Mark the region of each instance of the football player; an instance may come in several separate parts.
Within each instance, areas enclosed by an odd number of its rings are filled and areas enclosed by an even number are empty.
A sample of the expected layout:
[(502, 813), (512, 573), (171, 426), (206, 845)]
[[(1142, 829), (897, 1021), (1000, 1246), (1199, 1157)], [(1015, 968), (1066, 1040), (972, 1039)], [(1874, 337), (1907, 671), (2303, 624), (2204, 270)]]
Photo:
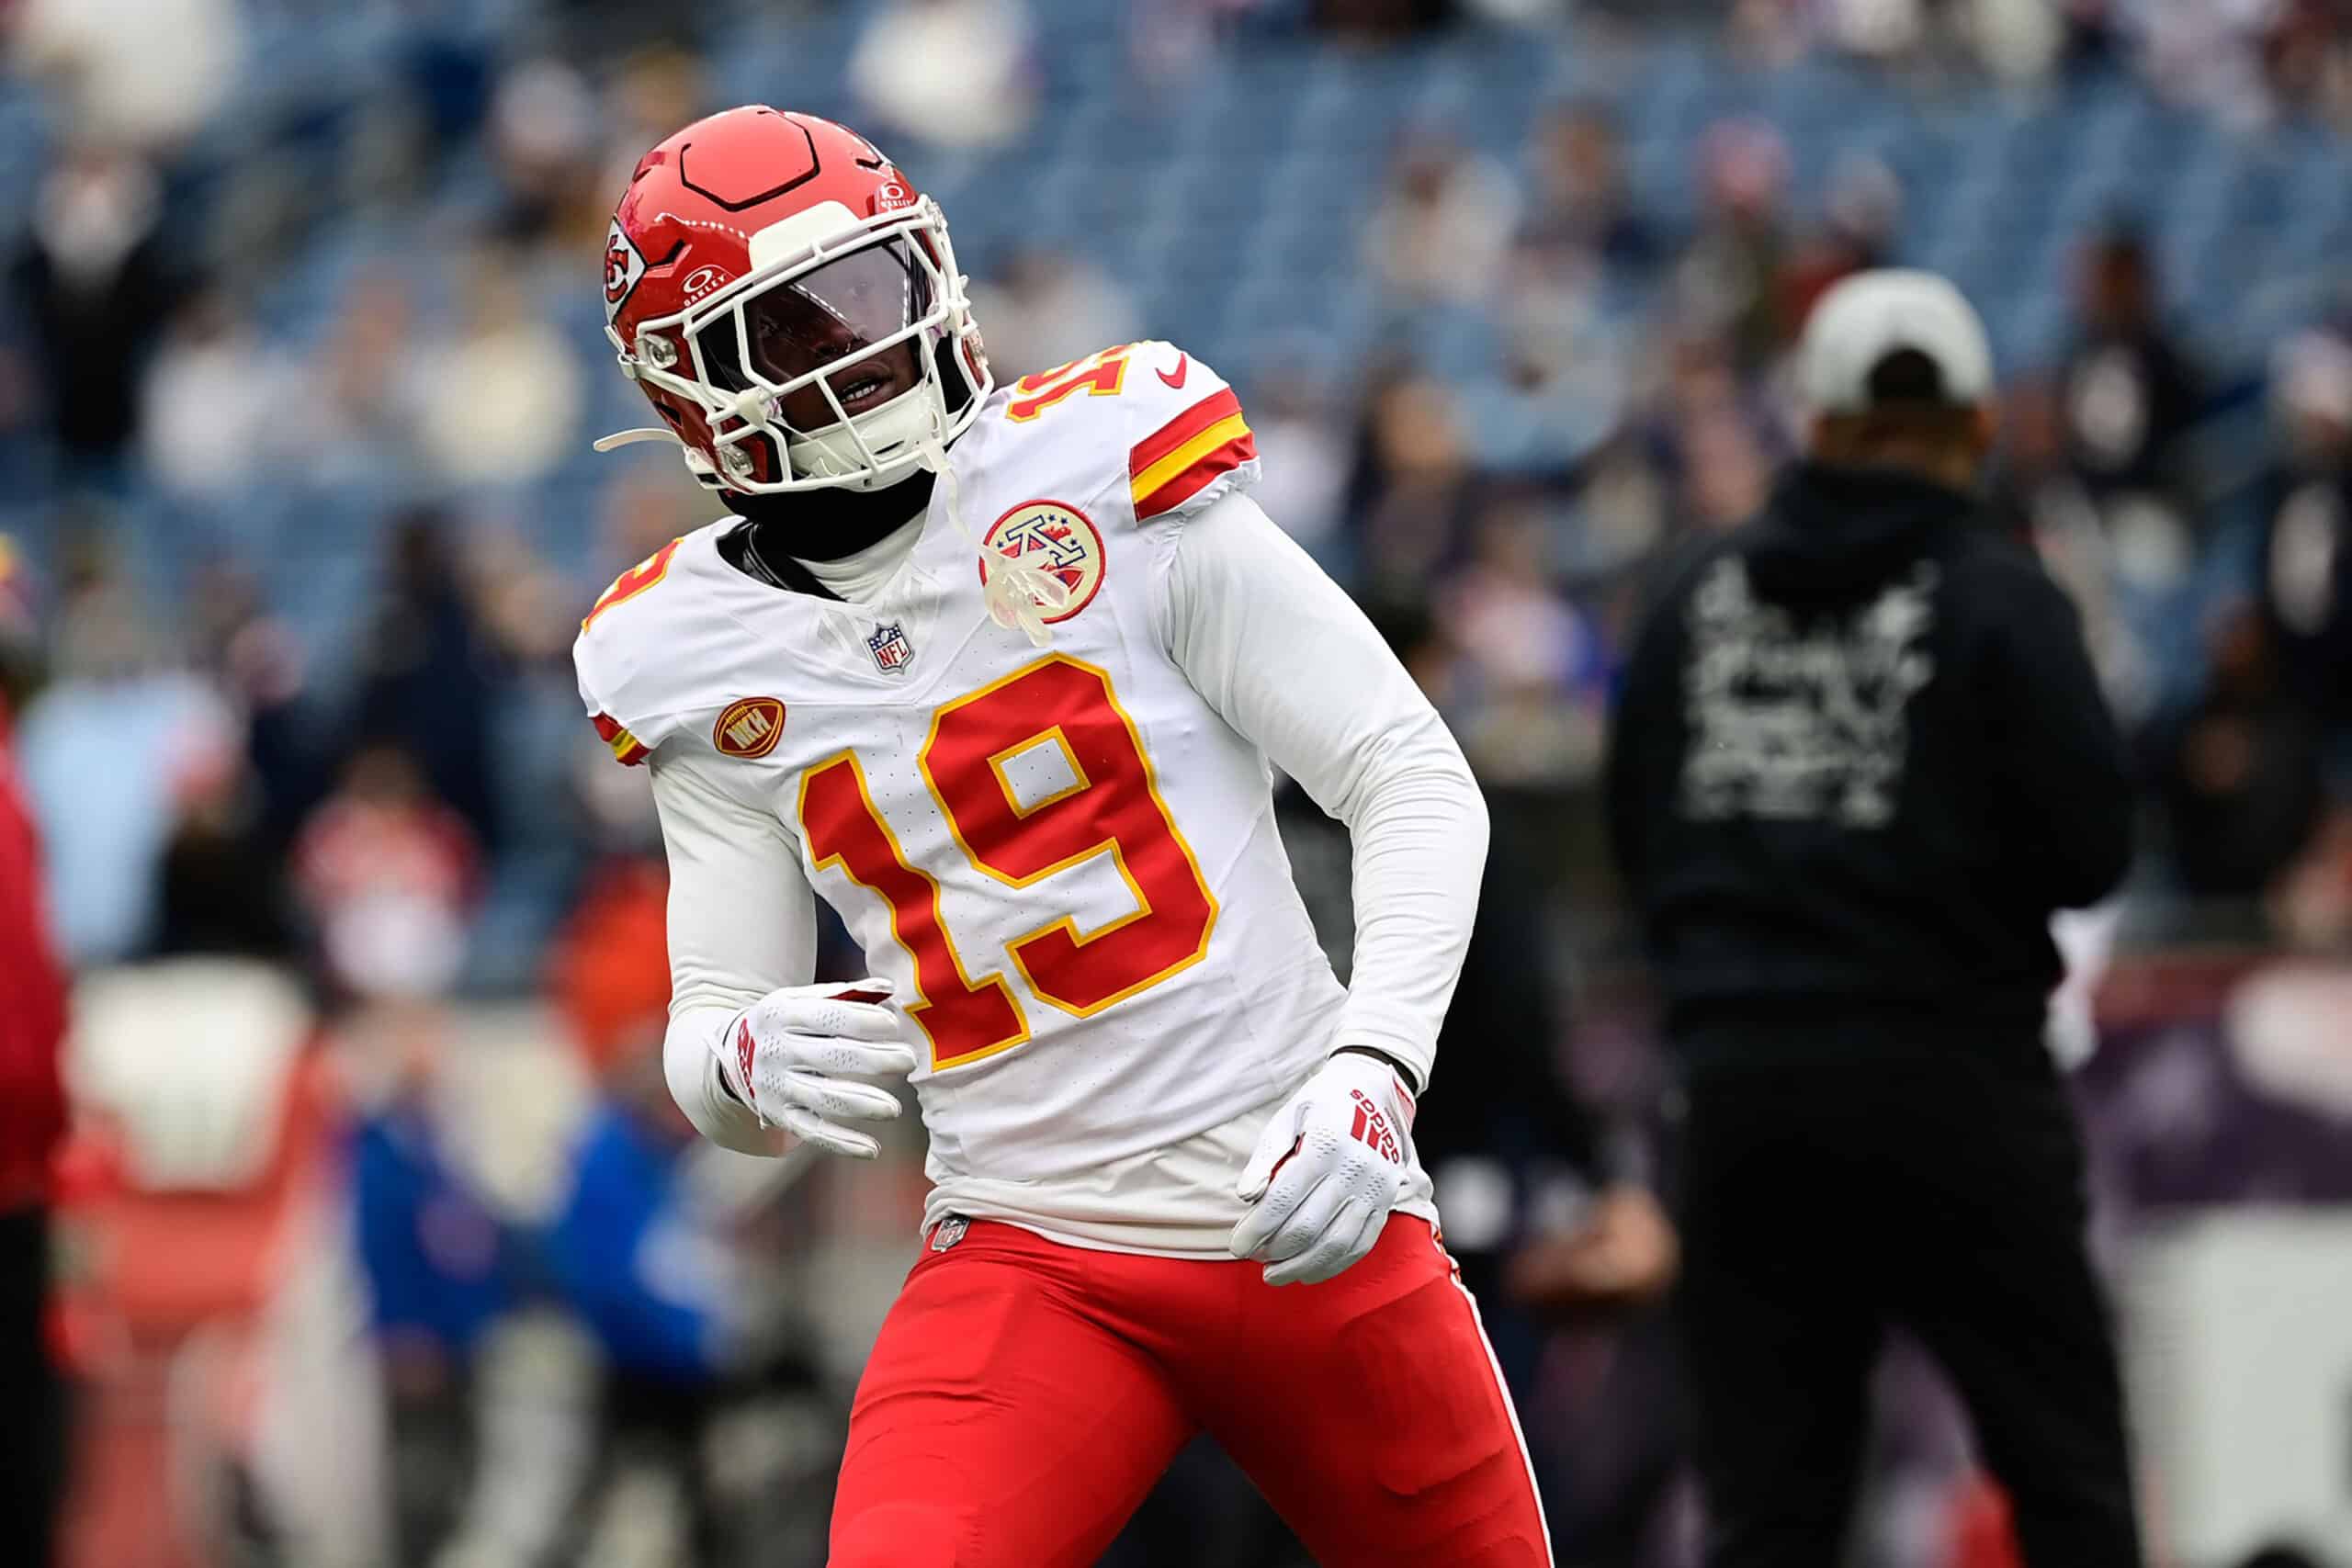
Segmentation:
[[(1243, 409), (1214, 369), (1168, 343), (1126, 344), (1001, 388), (993, 383), (940, 209), (866, 140), (826, 119), (746, 106), (688, 126), (643, 158), (612, 222), (603, 274), (611, 343), (663, 423), (601, 442), (669, 438), (730, 513), (626, 571), (583, 621), (575, 663), (593, 720), (621, 762), (649, 764), (671, 866), (669, 1085), (696, 1127), (729, 1148), (874, 1156), (897, 1077), (911, 1079), (929, 1136), (926, 1246), (885, 1323), (857, 1393), (831, 1533), (833, 1568), (1076, 1568), (1094, 1561), (1183, 1442), (1213, 1433), (1326, 1564), (1517, 1568), (1551, 1560), (1533, 1481), (1474, 1306), (1445, 1257), (1410, 1128), (1473, 917), (1487, 829), (1480, 795), (1453, 738), (1360, 613), (1245, 494), (1260, 468)], [(1269, 799), (1270, 767), (1283, 768), (1354, 835), (1354, 985), (1336, 981), (1294, 887)], [(838, 911), (866, 953), (871, 979), (812, 986), (815, 894)]]

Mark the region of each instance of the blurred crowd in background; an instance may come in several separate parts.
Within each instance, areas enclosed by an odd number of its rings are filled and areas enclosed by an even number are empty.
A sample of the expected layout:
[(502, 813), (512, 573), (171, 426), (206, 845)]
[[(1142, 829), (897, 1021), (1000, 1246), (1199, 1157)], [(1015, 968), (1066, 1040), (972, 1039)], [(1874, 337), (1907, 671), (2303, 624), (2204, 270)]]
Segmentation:
[[(1507, 1268), (1531, 1240), (1573, 1235), (1592, 1191), (1671, 1179), (1671, 1086), (1647, 1039), (1592, 803), (1612, 673), (1648, 571), (1681, 541), (1748, 516), (1795, 439), (1783, 360), (1811, 300), (1848, 270), (1900, 262), (1949, 271), (1987, 311), (2005, 376), (1996, 513), (2071, 590), (2142, 763), (2147, 846), (2124, 899), (2068, 934), (2085, 969), (2052, 1032), (2085, 1071), (2112, 1259), (2129, 1285), (2152, 1217), (2257, 1201), (2324, 1220), (2352, 1199), (2352, 1066), (2337, 1027), (2352, 985), (2352, 12), (2328, 0), (13, 0), (0, 8), (7, 270), (0, 322), (0, 580), (48, 668), (14, 738), (47, 850), (53, 931), (77, 992), (60, 1337), (86, 1393), (68, 1561), (78, 1563), (816, 1563), (846, 1388), (913, 1235), (918, 1151), (845, 1175), (695, 1149), (662, 1092), (660, 843), (641, 776), (613, 767), (571, 692), (570, 637), (604, 581), (713, 511), (671, 456), (591, 456), (591, 438), (642, 420), (608, 361), (594, 286), (608, 211), (643, 148), (702, 112), (759, 99), (854, 123), (945, 205), (1000, 378), (1142, 335), (1172, 337), (1235, 379), (1264, 454), (1263, 505), (1374, 612), (1448, 715), (1498, 807), (1487, 973), (1463, 1007), (1526, 1046), (1548, 1104), (1437, 1173), (1453, 1240)], [(1492, 1304), (1569, 1562), (1683, 1563), (1692, 1540), (1664, 1338), (1652, 1314), (1560, 1325), (1506, 1298)], [(2171, 1325), (2143, 1404), (2152, 1467), (2177, 1463), (2167, 1562), (2233, 1562), (2274, 1530), (2352, 1551), (2338, 1461), (2312, 1514), (2295, 1464), (2248, 1461), (2267, 1481), (2215, 1481), (2185, 1426), (2207, 1407), (2162, 1279), (2126, 1318)], [(2000, 1529), (1930, 1379), (1898, 1366), (1860, 1562), (1900, 1568), (2004, 1562)], [(1285, 1564), (1282, 1543), (1207, 1461), (1185, 1465), (1126, 1562)], [(1343, 951), (1346, 859), (1298, 813), (1301, 883)], [(2256, 1413), (2276, 1443), (2348, 1445), (2331, 1414)], [(1477, 1073), (1451, 1053), (1432, 1104)]]

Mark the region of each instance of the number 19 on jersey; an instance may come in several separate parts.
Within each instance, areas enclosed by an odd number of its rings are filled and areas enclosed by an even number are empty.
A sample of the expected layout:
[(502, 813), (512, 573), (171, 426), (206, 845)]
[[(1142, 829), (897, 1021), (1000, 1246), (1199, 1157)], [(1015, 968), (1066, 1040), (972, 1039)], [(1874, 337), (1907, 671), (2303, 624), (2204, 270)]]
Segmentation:
[[(1059, 873), (1107, 854), (1136, 899), (1136, 909), (1081, 937), (1071, 913), (1051, 914), (1004, 949), (1032, 996), (1075, 1017), (1090, 1017), (1183, 970), (1205, 955), (1218, 906), (1161, 795), (1132, 720), (1119, 705), (1106, 671), (1065, 655), (1051, 655), (937, 710), (918, 764), (957, 845), (977, 870), (1011, 888), (1026, 889)], [(934, 876), (911, 862), (872, 801), (863, 764), (847, 750), (807, 771), (797, 807), (809, 853), (819, 870), (834, 866), (887, 903), (893, 936), (912, 959), (919, 1000), (906, 1010), (929, 1038), (934, 1070), (973, 1062), (1025, 1043), (1031, 1032), (1020, 1000), (1001, 971), (974, 976), (942, 918), (940, 887)], [(1058, 745), (1074, 783), (1023, 805), (1005, 772), (1007, 761), (1045, 743)]]

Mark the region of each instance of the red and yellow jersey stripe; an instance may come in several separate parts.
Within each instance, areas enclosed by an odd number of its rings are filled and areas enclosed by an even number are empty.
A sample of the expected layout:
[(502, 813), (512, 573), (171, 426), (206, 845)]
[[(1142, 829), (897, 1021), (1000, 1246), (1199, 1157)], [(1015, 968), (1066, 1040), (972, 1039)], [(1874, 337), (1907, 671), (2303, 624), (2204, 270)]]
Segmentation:
[(599, 713), (592, 716), (592, 721), (598, 734), (611, 749), (616, 760), (625, 765), (640, 765), (650, 756), (650, 750), (619, 723), (606, 715)]
[(1159, 515), (1182, 504), (1220, 476), (1256, 458), (1255, 442), (1235, 393), (1228, 387), (1190, 407), (1131, 449), (1131, 486), (1138, 522)]

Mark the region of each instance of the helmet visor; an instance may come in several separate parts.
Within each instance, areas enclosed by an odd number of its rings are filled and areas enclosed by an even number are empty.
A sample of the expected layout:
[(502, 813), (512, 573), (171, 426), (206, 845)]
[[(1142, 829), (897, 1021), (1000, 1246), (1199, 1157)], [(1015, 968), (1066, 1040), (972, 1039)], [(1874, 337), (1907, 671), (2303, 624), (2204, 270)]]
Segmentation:
[(842, 255), (748, 297), (707, 335), (705, 347), (714, 380), (739, 388), (757, 383), (783, 392), (784, 423), (799, 432), (819, 431), (911, 390), (923, 378), (919, 350), (911, 331), (933, 310), (933, 282), (902, 237)]

